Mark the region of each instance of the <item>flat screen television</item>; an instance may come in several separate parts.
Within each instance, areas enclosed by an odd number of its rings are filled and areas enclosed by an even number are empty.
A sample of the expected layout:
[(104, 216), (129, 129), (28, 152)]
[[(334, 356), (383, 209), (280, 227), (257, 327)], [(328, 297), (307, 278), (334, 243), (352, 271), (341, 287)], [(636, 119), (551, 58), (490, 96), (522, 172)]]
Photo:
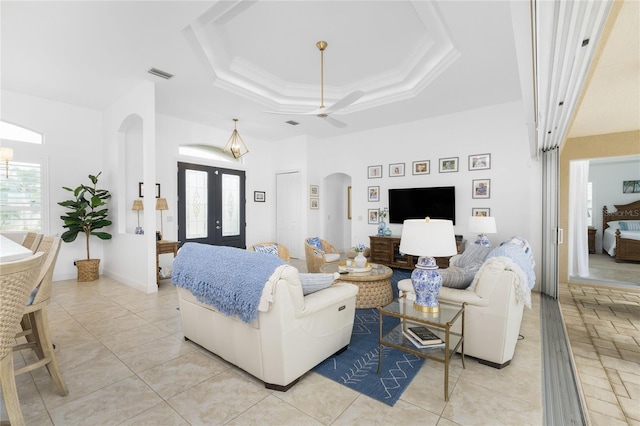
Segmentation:
[(419, 219), (427, 217), (434, 219), (442, 219), (451, 220), (455, 226), (455, 186), (449, 186), (447, 187), (433, 187), (389, 189), (389, 223), (402, 223), (406, 219)]

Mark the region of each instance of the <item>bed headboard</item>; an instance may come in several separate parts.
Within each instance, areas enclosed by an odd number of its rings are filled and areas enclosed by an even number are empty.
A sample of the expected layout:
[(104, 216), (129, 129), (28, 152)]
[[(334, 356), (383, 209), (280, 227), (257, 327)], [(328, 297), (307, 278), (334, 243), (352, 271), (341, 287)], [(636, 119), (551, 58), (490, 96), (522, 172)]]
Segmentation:
[(603, 230), (609, 227), (608, 222), (610, 221), (614, 221), (627, 219), (632, 220), (640, 220), (640, 200), (624, 205), (613, 205), (618, 210), (614, 212), (608, 212), (607, 206), (603, 206)]

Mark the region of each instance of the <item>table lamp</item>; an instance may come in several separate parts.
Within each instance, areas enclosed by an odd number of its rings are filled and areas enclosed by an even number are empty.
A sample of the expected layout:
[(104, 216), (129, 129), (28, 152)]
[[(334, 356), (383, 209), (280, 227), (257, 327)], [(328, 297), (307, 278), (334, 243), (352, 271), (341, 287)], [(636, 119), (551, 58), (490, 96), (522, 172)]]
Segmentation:
[(412, 283), (416, 297), (414, 308), (423, 312), (439, 312), (438, 294), (442, 284), (442, 278), (438, 271), (438, 267), (434, 257), (443, 257), (457, 254), (457, 248), (453, 226), (453, 222), (449, 220), (433, 219), (428, 218), (422, 219), (410, 219), (404, 221), (399, 250), (402, 253), (420, 257), (411, 276)]
[(484, 216), (471, 216), (469, 223), (469, 231), (479, 233), (478, 238), (474, 243), (486, 247), (491, 247), (491, 244), (485, 234), (492, 233), (496, 233), (497, 231), (495, 219), (494, 217)]
[(143, 230), (140, 226), (139, 218), (139, 214), (143, 209), (143, 204), (142, 200), (137, 199), (139, 200), (134, 200), (133, 204), (132, 209), (133, 210), (137, 212), (137, 226), (135, 230), (135, 234), (139, 234), (140, 235), (144, 234)]
[(163, 239), (163, 234), (164, 236), (163, 229), (163, 222), (162, 211), (167, 210), (168, 210), (168, 204), (166, 198), (157, 198), (156, 203), (156, 210), (160, 211), (161, 220), (160, 221), (161, 225), (160, 238)]

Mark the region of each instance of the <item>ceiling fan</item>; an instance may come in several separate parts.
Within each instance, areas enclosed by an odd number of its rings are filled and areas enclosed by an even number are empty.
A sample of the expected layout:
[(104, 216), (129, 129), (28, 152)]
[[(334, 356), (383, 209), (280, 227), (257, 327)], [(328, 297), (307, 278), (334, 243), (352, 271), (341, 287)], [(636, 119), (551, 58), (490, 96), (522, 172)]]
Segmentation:
[(326, 120), (329, 123), (339, 128), (344, 128), (348, 124), (329, 116), (333, 113), (352, 104), (364, 95), (364, 91), (354, 91), (327, 108), (324, 104), (324, 51), (328, 45), (326, 41), (318, 41), (316, 45), (320, 51), (321, 57), (321, 97), (320, 106), (317, 110), (306, 112), (270, 112), (276, 114), (299, 115), (315, 115)]

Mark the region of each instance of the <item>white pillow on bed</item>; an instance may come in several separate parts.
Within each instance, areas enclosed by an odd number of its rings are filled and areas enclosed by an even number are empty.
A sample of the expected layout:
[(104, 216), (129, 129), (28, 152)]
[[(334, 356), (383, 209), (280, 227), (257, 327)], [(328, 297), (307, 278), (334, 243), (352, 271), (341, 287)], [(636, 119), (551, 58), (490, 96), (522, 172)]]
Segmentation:
[(620, 221), (611, 221), (607, 222), (608, 227), (614, 229), (620, 229)]

